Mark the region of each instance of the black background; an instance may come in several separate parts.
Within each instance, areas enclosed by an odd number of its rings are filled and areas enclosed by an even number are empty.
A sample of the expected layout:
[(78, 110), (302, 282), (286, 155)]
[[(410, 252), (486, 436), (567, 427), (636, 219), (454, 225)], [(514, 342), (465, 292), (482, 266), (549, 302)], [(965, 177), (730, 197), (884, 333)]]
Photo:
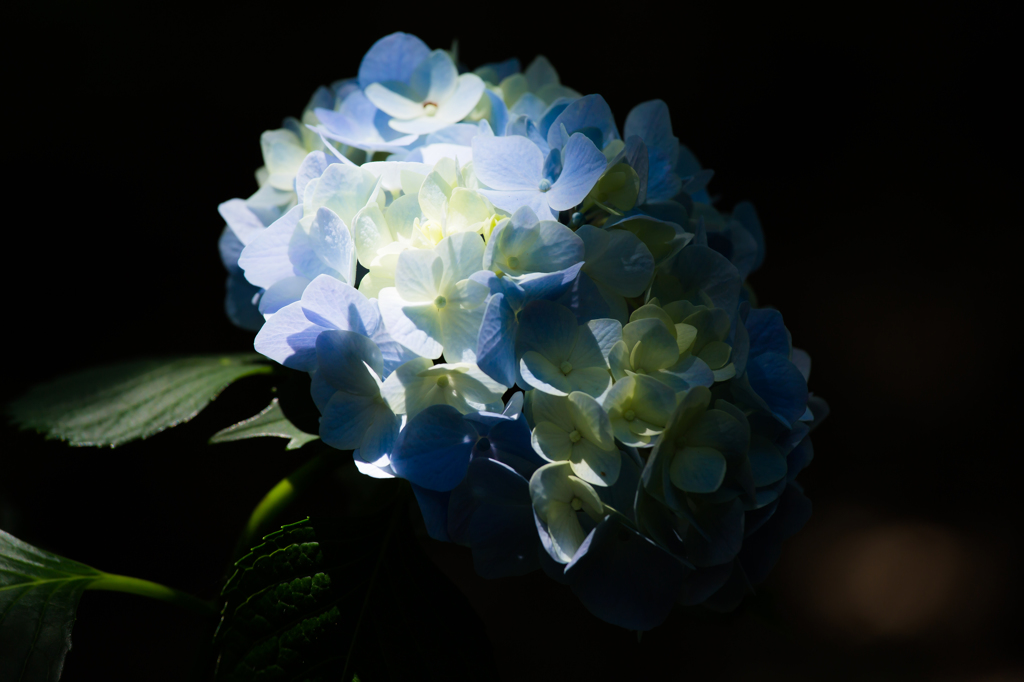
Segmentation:
[[(424, 545), (480, 612), (505, 679), (634, 679), (654, 673), (715, 679), (1011, 679), (1021, 662), (1011, 627), (1019, 620), (1021, 549), (1019, 411), (1018, 344), (1009, 334), (1016, 311), (1021, 172), (1010, 16), (975, 5), (920, 13), (831, 8), (814, 13), (662, 13), (633, 3), (567, 14), (509, 4), (503, 22), (450, 4), (440, 20), (426, 4), (408, 12), (382, 6), (378, 17), (336, 5), (296, 5), (269, 10), (95, 14), (69, 6), (29, 11), (10, 20), (6, 81), (6, 203), (14, 210), (3, 231), (4, 401), (36, 383), (85, 366), (132, 357), (250, 350), (252, 335), (233, 328), (222, 313), (224, 273), (217, 254), (218, 202), (254, 192), (261, 132), (300, 112), (316, 86), (355, 74), (361, 56), (375, 39), (394, 30), (408, 30), (438, 48), (458, 37), (461, 59), (471, 67), (517, 54), (525, 65), (542, 51), (572, 88), (603, 94), (622, 123), (631, 106), (659, 96), (670, 105), (675, 133), (716, 175), (709, 189), (724, 209), (749, 198), (760, 212), (768, 244), (767, 265), (750, 280), (763, 304), (780, 308), (795, 339), (815, 359), (810, 388), (830, 402), (833, 414), (814, 438), (816, 458), (801, 478), (816, 509), (807, 529), (787, 545), (779, 567), (756, 600), (731, 620), (680, 611), (637, 644), (635, 635), (594, 620), (565, 590), (541, 575), (490, 582), (475, 577), (465, 551), (425, 540)], [(306, 459), (274, 439), (206, 447), (207, 436), (265, 406), (267, 384), (256, 380), (237, 384), (187, 426), (114, 450), (74, 449), (5, 427), (0, 465), (0, 527), (36, 545), (111, 572), (141, 576), (212, 598), (240, 527), (265, 491)], [(90, 592), (83, 597), (64, 680), (183, 680), (206, 633), (189, 613), (129, 595)]]

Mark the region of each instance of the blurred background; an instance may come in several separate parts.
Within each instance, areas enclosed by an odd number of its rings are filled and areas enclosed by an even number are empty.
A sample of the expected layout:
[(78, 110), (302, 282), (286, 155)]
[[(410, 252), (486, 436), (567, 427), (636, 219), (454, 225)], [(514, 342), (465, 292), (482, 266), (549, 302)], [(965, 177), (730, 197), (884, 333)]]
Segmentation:
[[(395, 29), (416, 33), (432, 47), (448, 48), (455, 37), (466, 65), (543, 53), (577, 91), (603, 94), (622, 124), (632, 105), (658, 97), (669, 103), (675, 133), (716, 175), (709, 188), (721, 208), (750, 199), (760, 212), (767, 240), (767, 262), (750, 280), (762, 304), (780, 308), (796, 344), (814, 358), (810, 389), (829, 400), (833, 414), (814, 435), (815, 459), (800, 479), (815, 507), (810, 524), (787, 544), (772, 578), (734, 615), (677, 609), (664, 626), (637, 637), (591, 617), (568, 590), (541, 575), (487, 582), (474, 575), (468, 551), (424, 539), (422, 544), (480, 613), (504, 680), (643, 678), (654, 674), (718, 679), (999, 681), (1024, 679), (1020, 646), (1022, 514), (1018, 377), (1011, 336), (1018, 265), (1012, 239), (1021, 229), (1020, 109), (1010, 14), (977, 5), (925, 12), (832, 7), (808, 13), (683, 12), (663, 15), (636, 3), (566, 12), (508, 6), (500, 21), (454, 6), (358, 15), (342, 5), (186, 13), (153, 9), (115, 16), (68, 5), (19, 10), (7, 27), (28, 46), (7, 56), (5, 100), (9, 219), (4, 250), (4, 403), (35, 384), (79, 368), (132, 357), (250, 350), (252, 335), (232, 327), (223, 314), (224, 273), (215, 245), (223, 225), (216, 204), (255, 192), (260, 133), (301, 112), (316, 86), (353, 75), (371, 42)], [(72, 449), (5, 425), (0, 463), (0, 527), (26, 541), (107, 571), (144, 577), (212, 598), (239, 530), (265, 491), (307, 458), (275, 438), (206, 447), (210, 434), (265, 407), (268, 387), (255, 379), (235, 385), (187, 426), (114, 450)], [(129, 595), (89, 592), (83, 597), (63, 680), (186, 680), (206, 632), (189, 613)]]

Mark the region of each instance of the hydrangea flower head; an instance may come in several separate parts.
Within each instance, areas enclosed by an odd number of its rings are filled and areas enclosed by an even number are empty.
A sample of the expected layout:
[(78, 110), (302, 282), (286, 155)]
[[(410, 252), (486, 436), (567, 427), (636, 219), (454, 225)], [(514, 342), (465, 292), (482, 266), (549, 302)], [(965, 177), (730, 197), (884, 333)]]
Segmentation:
[(324, 443), (351, 452), (359, 470), (370, 477), (408, 479), (431, 537), (468, 546), (481, 576), (515, 576), (540, 568), (568, 586), (594, 615), (622, 627), (645, 631), (663, 622), (676, 602), (732, 609), (778, 559), (780, 543), (805, 523), (811, 507), (795, 477), (814, 457), (809, 435), (829, 412), (826, 403), (809, 392), (810, 356), (796, 347), (779, 311), (756, 307), (747, 276), (764, 265), (765, 233), (752, 204), (721, 207), (707, 193), (712, 176), (679, 141), (667, 103), (657, 99), (636, 103), (620, 132), (609, 104), (599, 93), (582, 94), (565, 84), (549, 60), (539, 56), (524, 69), (514, 57), (461, 73), (450, 51), (432, 49), (414, 35), (394, 33), (373, 43), (353, 76), (318, 90), (300, 116), (261, 136), (260, 188), (250, 197), (222, 203), (221, 257), (229, 274), (226, 307), (234, 323), (256, 331), (255, 349), (286, 367), (308, 374)]

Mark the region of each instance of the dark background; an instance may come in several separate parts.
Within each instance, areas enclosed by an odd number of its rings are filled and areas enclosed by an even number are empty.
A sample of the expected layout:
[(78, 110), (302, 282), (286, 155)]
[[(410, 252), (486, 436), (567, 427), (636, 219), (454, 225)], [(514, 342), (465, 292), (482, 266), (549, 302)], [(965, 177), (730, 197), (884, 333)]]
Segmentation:
[[(750, 279), (763, 304), (780, 308), (797, 344), (814, 357), (811, 389), (828, 400), (834, 413), (814, 437), (816, 459), (801, 478), (816, 510), (806, 529), (787, 544), (780, 565), (756, 598), (730, 620), (680, 610), (637, 645), (635, 635), (591, 618), (567, 590), (540, 575), (490, 582), (475, 577), (466, 551), (426, 540), (424, 545), (480, 612), (506, 680), (638, 678), (655, 672), (681, 678), (1003, 680), (1022, 674), (1015, 627), (1020, 615), (1021, 516), (1018, 373), (1010, 327), (1015, 317), (1021, 167), (1010, 16), (978, 5), (919, 13), (834, 8), (815, 14), (663, 14), (625, 3), (610, 10), (580, 9), (576, 15), (507, 8), (503, 25), (451, 6), (442, 20), (421, 10), (355, 17), (340, 4), (230, 13), (99, 15), (71, 7), (30, 10), (7, 23), (10, 40), (24, 44), (6, 62), (7, 205), (4, 256), (4, 402), (36, 383), (83, 367), (130, 357), (250, 350), (251, 335), (231, 327), (222, 310), (224, 275), (216, 250), (219, 202), (254, 192), (260, 133), (301, 112), (315, 86), (355, 74), (361, 56), (375, 39), (396, 29), (416, 33), (434, 48), (459, 38), (461, 59), (472, 68), (487, 61), (547, 54), (569, 86), (603, 94), (622, 123), (632, 105), (658, 96), (669, 103), (676, 135), (717, 175), (709, 188), (724, 209), (749, 198), (760, 211), (768, 243), (768, 262)], [(239, 530), (263, 493), (307, 458), (273, 439), (206, 447), (206, 437), (266, 405), (268, 384), (258, 378), (235, 385), (189, 425), (115, 450), (73, 449), (5, 426), (0, 464), (0, 527), (31, 543), (111, 572), (141, 576), (212, 598)], [(206, 633), (189, 613), (129, 595), (90, 592), (83, 597), (64, 680), (183, 680)]]

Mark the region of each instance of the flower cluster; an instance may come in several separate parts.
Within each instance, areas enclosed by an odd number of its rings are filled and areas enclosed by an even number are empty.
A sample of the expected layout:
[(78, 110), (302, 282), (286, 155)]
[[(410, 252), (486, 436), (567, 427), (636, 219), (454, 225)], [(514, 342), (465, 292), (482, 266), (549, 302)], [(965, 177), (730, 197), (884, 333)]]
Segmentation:
[(563, 86), (550, 62), (539, 56), (522, 72), (516, 59), (463, 72), (453, 52), (430, 49), (415, 36), (397, 32), (373, 44), (354, 77), (317, 90), (303, 115), (261, 136), (265, 166), (256, 172), (261, 187), (252, 197), (224, 202), (221, 250), (229, 275), (227, 309), (235, 324), (256, 330), (255, 349), (285, 366), (309, 373), (323, 442), (352, 453), (360, 472), (375, 477), (401, 477), (411, 482), (431, 537), (471, 547), (477, 572), (486, 577), (517, 575), (540, 568), (569, 587), (596, 616), (641, 631), (658, 625), (676, 603), (732, 609), (777, 560), (781, 541), (803, 526), (811, 507), (794, 478), (813, 456), (809, 433), (828, 411), (824, 402), (808, 393), (809, 355), (795, 347), (778, 311), (758, 308), (745, 279), (764, 261), (764, 240), (758, 216), (748, 202), (722, 213), (704, 189), (712, 176), (674, 136), (667, 106), (658, 99), (634, 106), (621, 134), (605, 99)]

